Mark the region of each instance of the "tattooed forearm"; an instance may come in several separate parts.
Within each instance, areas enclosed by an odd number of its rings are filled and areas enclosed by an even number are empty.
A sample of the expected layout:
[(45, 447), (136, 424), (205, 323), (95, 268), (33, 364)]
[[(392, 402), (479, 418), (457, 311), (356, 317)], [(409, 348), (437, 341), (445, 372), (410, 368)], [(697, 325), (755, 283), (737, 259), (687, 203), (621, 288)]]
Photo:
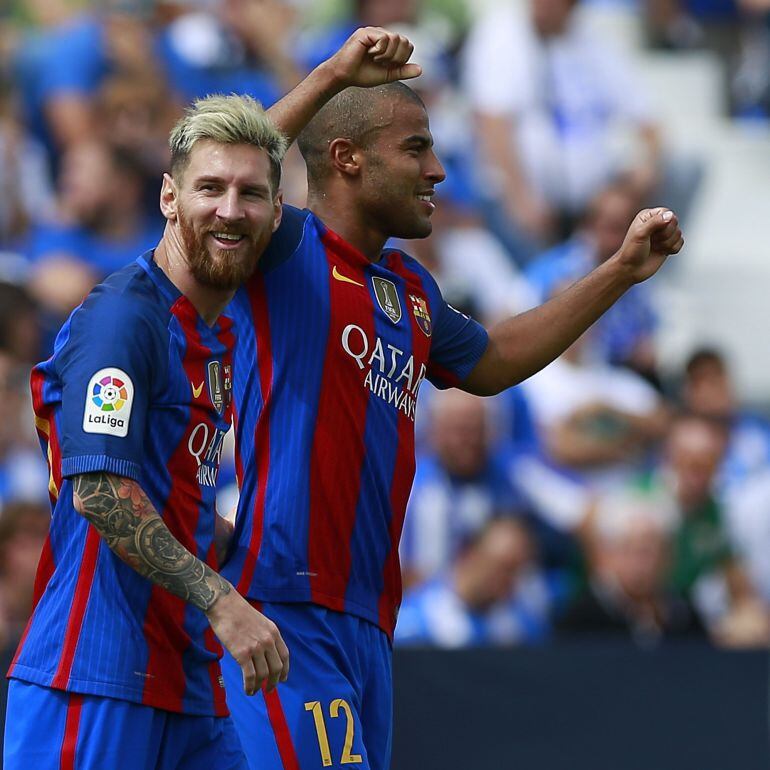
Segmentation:
[(137, 482), (107, 473), (100, 472), (77, 475), (73, 479), (73, 496), (76, 510), (88, 520), (105, 540), (112, 551), (139, 573), (176, 595), (205, 611), (209, 610), (220, 596), (229, 592), (231, 587), (229, 583), (186, 549), (171, 533)]

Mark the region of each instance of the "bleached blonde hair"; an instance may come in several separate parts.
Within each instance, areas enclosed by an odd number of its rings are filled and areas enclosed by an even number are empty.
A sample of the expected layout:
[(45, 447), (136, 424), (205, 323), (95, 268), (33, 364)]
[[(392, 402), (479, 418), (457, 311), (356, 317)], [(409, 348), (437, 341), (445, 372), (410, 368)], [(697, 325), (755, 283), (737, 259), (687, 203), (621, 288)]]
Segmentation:
[(169, 138), (172, 176), (181, 174), (187, 166), (193, 147), (197, 141), (206, 139), (223, 144), (248, 144), (265, 150), (270, 160), (272, 189), (276, 192), (280, 184), (281, 163), (288, 146), (286, 138), (268, 117), (260, 102), (247, 95), (222, 95), (216, 94), (194, 101), (171, 131)]

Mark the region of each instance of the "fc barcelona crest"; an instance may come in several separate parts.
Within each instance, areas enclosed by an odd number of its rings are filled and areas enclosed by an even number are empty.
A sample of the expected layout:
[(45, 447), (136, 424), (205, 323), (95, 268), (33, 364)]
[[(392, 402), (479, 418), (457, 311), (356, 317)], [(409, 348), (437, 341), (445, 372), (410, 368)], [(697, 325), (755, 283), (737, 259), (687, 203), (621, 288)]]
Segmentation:
[(402, 311), (396, 286), (392, 281), (377, 276), (373, 276), (372, 280), (376, 298), (379, 305), (383, 311), (394, 324), (398, 324), (402, 316)]
[(208, 363), (208, 382), (209, 392), (212, 404), (218, 413), (221, 415), (229, 404), (231, 399), (232, 386), (231, 365), (223, 365), (217, 360)]
[(423, 332), (426, 336), (430, 337), (432, 332), (432, 323), (427, 304), (425, 299), (414, 295), (410, 295), (410, 300), (417, 325)]

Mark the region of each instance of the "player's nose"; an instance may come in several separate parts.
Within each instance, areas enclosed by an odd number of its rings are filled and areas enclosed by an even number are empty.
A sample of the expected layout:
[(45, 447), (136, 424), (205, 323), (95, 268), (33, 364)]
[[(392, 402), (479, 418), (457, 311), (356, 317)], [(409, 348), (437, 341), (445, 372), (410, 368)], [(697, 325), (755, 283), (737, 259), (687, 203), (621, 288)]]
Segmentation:
[(436, 154), (431, 150), (428, 157), (426, 170), (425, 171), (425, 178), (436, 184), (443, 182), (447, 176), (443, 165)]
[(227, 189), (219, 201), (216, 212), (218, 217), (223, 220), (234, 221), (244, 218), (245, 214), (238, 189)]

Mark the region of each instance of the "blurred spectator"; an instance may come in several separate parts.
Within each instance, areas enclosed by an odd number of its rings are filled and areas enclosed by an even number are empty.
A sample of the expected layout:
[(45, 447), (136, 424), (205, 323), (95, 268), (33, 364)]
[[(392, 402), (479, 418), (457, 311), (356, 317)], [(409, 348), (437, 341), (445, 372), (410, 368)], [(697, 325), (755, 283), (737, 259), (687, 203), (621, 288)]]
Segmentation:
[(160, 34), (160, 51), (172, 87), (186, 101), (216, 93), (248, 93), (268, 107), (299, 82), (304, 73), (292, 57), (292, 43), (295, 35), (296, 9), (289, 0), (225, 0), (215, 3), (164, 0), (161, 4), (166, 15), (173, 18)]
[(770, 606), (770, 468), (766, 468), (731, 487), (726, 497), (725, 512), (731, 535), (752, 582), (766, 605)]
[[(661, 182), (661, 152), (659, 132), (643, 87), (611, 42), (593, 33), (576, 11), (576, 0), (531, 0), (521, 13), (512, 1), (497, 4), (477, 22), (467, 42), (464, 76), (465, 87), (477, 118), (479, 148), (484, 172), (482, 185), (489, 198), (499, 200), (510, 223), (519, 230), (519, 250), (528, 258), (538, 246), (552, 242), (568, 231), (572, 222), (581, 215), (593, 195), (622, 169), (643, 199), (647, 197)], [(625, 152), (621, 160), (613, 149), (613, 131), (629, 123), (641, 148), (638, 154)]]
[(689, 598), (712, 633), (723, 643), (737, 646), (765, 644), (770, 638), (767, 610), (761, 603), (731, 543), (725, 520), (723, 507), (715, 492), (715, 482), (725, 448), (725, 434), (721, 425), (702, 417), (685, 415), (677, 418), (670, 427), (661, 466), (644, 480), (643, 487), (659, 496), (666, 496), (680, 517), (674, 537), (671, 582), (673, 589)]
[(653, 47), (672, 50), (708, 49), (719, 57), (723, 72), (725, 112), (741, 117), (767, 119), (770, 115), (770, 7), (766, 0), (646, 0), (645, 7), (649, 41)]
[(0, 82), (0, 251), (22, 235), (33, 218), (44, 216), (52, 212), (54, 203), (53, 189), (48, 171), (48, 159), (42, 146), (29, 136), (18, 115), (14, 98), (7, 84)]
[(591, 525), (589, 541), (590, 580), (586, 592), (575, 601), (558, 624), (560, 633), (566, 637), (625, 638), (642, 647), (651, 647), (668, 638), (706, 636), (696, 614), (685, 599), (672, 592), (669, 587), (672, 530), (675, 525), (675, 513), (664, 501), (650, 496), (626, 494), (612, 494), (602, 499)]
[(27, 290), (22, 286), (0, 280), (0, 351), (7, 354), (18, 362), (33, 365), (41, 359), (41, 331), (37, 305)]
[(18, 501), (47, 501), (48, 471), (37, 446), (32, 428), (31, 408), (28, 397), (28, 369), (17, 364), (9, 354), (0, 351), (0, 518), (5, 504)]
[(181, 104), (169, 96), (168, 90), (163, 82), (138, 79), (122, 73), (106, 78), (96, 97), (96, 108), (100, 116), (104, 135), (112, 146), (118, 148), (134, 160), (143, 173), (147, 211), (155, 213), (158, 207), (158, 179), (170, 164), (170, 151), (168, 145), (168, 135), (181, 110)]
[(445, 298), (455, 307), (487, 324), (492, 324), (535, 305), (535, 298), (531, 288), (514, 266), (505, 248), (471, 211), (447, 198), (439, 188), (436, 212), (432, 220), (433, 230), (430, 238), (412, 241), (408, 245), (408, 251), (430, 270), (437, 281)]
[(530, 406), (541, 437), (543, 454), (574, 479), (593, 491), (605, 490), (627, 482), (643, 468), (649, 454), (666, 430), (667, 411), (657, 392), (640, 376), (629, 370), (594, 360), (591, 354), (591, 334), (590, 330), (554, 362), (521, 385)]
[(509, 480), (506, 458), (495, 445), (495, 403), (454, 389), (433, 392), (430, 402), (429, 445), (419, 457), (414, 484), (407, 510), (401, 544), (402, 567), (406, 586), (424, 581), (447, 569), (454, 561), (461, 545), (476, 534), (494, 517), (522, 513), (523, 502)]
[(14, 503), (4, 507), (0, 519), (0, 647), (16, 645), (31, 612), (36, 569), (48, 531), (50, 519), (50, 510), (46, 504)]
[(99, 137), (101, 125), (94, 100), (105, 78), (112, 74), (123, 73), (141, 81), (164, 82), (163, 66), (155, 51), (154, 33), (148, 17), (142, 13), (140, 4), (123, 3), (119, 1), (81, 13), (76, 12), (77, 6), (72, 6), (67, 19), (58, 18), (48, 27), (32, 31), (17, 49), (15, 72), (28, 126), (53, 154), (75, 143)]
[(721, 352), (713, 348), (704, 347), (693, 351), (686, 364), (681, 390), (681, 401), (684, 408), (688, 411), (723, 423), (728, 433), (727, 447), (720, 467), (719, 486), (722, 492), (727, 493), (741, 486), (753, 475), (770, 469), (770, 423), (763, 417), (740, 407), (728, 364)]
[(72, 145), (62, 156), (57, 215), (53, 220), (35, 222), (21, 250), (33, 261), (32, 289), (39, 301), (58, 316), (64, 316), (79, 303), (98, 280), (134, 261), (137, 256), (156, 245), (162, 233), (162, 220), (146, 216), (143, 201), (143, 179), (141, 170), (132, 156), (105, 143), (94, 141)]
[(395, 644), (429, 645), (451, 648), (467, 646), (535, 643), (543, 640), (548, 634), (551, 596), (547, 582), (535, 569), (531, 541), (523, 523), (515, 519), (503, 518), (490, 521), (472, 537), (449, 572), (407, 593), (402, 604), (395, 634)]
[(418, 23), (422, 4), (421, 0), (354, 0), (348, 4), (349, 12), (345, 16), (322, 28), (309, 30), (302, 35), (298, 42), (298, 56), (304, 67), (309, 71), (333, 54), (353, 32), (359, 26), (374, 26), (390, 28), (406, 25), (413, 26)]
[[(537, 292), (537, 302), (542, 302), (552, 295), (557, 286), (580, 279), (617, 252), (622, 245), (627, 229), (641, 205), (638, 195), (626, 184), (614, 183), (605, 187), (593, 197), (580, 227), (570, 239), (537, 258), (527, 266), (525, 275)], [(652, 382), (657, 383), (658, 377), (654, 341), (656, 318), (651, 301), (649, 283), (642, 283), (634, 286), (603, 315), (592, 329), (592, 342), (601, 358), (612, 364), (628, 366)]]

